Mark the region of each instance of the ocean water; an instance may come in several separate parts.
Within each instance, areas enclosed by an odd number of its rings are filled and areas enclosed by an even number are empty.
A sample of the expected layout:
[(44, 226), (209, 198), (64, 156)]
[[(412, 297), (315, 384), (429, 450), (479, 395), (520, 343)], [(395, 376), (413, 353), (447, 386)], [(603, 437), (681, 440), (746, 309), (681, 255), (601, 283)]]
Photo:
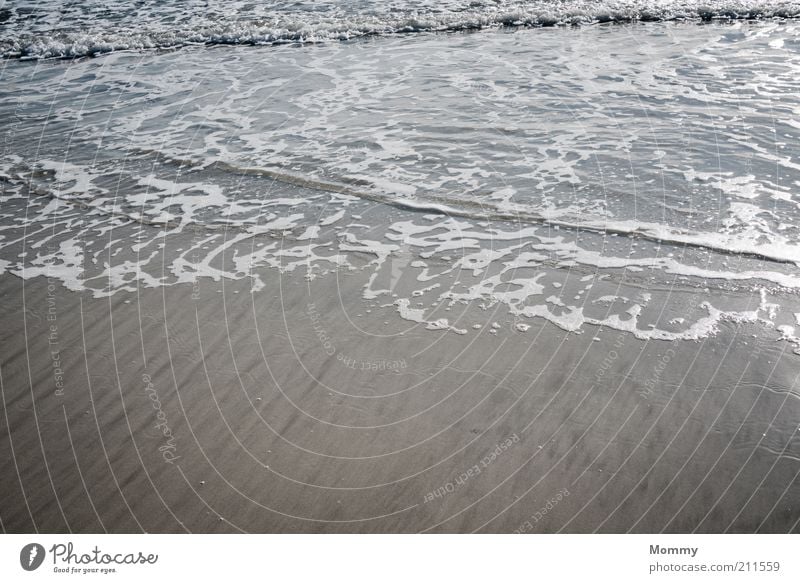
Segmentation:
[(401, 2), (118, 2), (111, 11), (103, 2), (0, 2), (0, 113), (3, 154), (0, 163), (0, 272), (26, 278), (45, 276), (97, 297), (134, 293), (142, 287), (201, 285), (204, 280), (248, 279), (257, 295), (267, 279), (292, 274), (336, 292), (337, 277), (363, 278), (362, 297), (346, 299), (356, 312), (390, 306), (400, 318), (440, 334), (471, 334), (494, 323), (498, 309), (510, 314), (519, 333), (541, 318), (578, 335), (605, 326), (648, 340), (696, 340), (718, 332), (725, 321), (752, 323), (798, 347), (800, 235), (800, 38), (800, 2), (659, 1)]

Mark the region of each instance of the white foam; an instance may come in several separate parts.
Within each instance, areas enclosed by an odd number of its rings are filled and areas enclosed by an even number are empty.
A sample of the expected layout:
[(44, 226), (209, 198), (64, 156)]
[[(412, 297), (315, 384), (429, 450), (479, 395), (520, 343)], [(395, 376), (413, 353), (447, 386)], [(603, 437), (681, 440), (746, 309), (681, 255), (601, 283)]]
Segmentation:
[(467, 330), (453, 327), (446, 318), (441, 318), (434, 320), (425, 320), (425, 309), (411, 308), (407, 299), (398, 299), (395, 303), (401, 318), (417, 323), (424, 324), (426, 329), (431, 330), (449, 330), (457, 334), (462, 335), (466, 334)]
[[(800, 4), (795, 0), (786, 0), (775, 5), (758, 0), (708, 0), (701, 3), (691, 0), (606, 0), (590, 3), (580, 0), (566, 0), (556, 3), (539, 0), (486, 3), (446, 0), (437, 6), (366, 4), (361, 14), (353, 7), (339, 15), (317, 11), (287, 10), (286, 5), (236, 3), (207, 17), (194, 13), (190, 22), (179, 27), (171, 23), (172, 18), (159, 21), (160, 9), (152, 7), (147, 15), (136, 9), (127, 19), (124, 3), (115, 9), (116, 19), (110, 19), (101, 11), (95, 14), (65, 11), (41, 32), (27, 29), (23, 18), (7, 23), (8, 32), (0, 42), (0, 56), (33, 58), (70, 57), (104, 54), (112, 51), (163, 48), (202, 44), (237, 44), (260, 45), (293, 42), (301, 43), (351, 39), (364, 36), (433, 31), (453, 31), (510, 26), (572, 25), (612, 21), (625, 22), (641, 18), (650, 20), (709, 19), (715, 16), (730, 18), (793, 16), (800, 14)], [(94, 19), (81, 23), (80, 18)]]

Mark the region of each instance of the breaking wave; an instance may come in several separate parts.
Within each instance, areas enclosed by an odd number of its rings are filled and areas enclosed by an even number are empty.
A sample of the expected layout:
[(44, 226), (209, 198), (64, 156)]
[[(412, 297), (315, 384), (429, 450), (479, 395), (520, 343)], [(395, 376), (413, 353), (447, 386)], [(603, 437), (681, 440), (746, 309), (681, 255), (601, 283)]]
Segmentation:
[(360, 11), (319, 15), (317, 11), (268, 10), (254, 17), (250, 10), (243, 8), (221, 17), (192, 19), (187, 22), (160, 22), (155, 13), (153, 22), (112, 22), (72, 27), (60, 21), (47, 30), (30, 32), (29, 28), (21, 25), (27, 21), (5, 9), (5, 22), (0, 22), (0, 56), (7, 59), (77, 58), (124, 50), (171, 49), (192, 45), (266, 45), (346, 40), (370, 36), (433, 32), (451, 32), (503, 27), (543, 27), (614, 22), (621, 23), (643, 21), (794, 18), (800, 15), (800, 2), (793, 0), (782, 2), (713, 0), (705, 2), (689, 0), (604, 0), (593, 2), (584, 0), (507, 2), (498, 0), (494, 2), (445, 3), (445, 8), (420, 6), (404, 7), (385, 12), (364, 9)]

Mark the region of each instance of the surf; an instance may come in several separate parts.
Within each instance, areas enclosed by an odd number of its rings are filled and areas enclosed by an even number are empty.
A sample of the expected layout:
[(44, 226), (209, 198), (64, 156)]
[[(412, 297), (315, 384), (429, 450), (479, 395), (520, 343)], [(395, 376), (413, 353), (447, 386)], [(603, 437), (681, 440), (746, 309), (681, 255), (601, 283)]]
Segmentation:
[(121, 4), (118, 21), (99, 16), (96, 25), (88, 29), (74, 25), (68, 13), (45, 32), (29, 32), (28, 21), (35, 20), (36, 12), (17, 13), (9, 10), (0, 40), (0, 59), (69, 59), (99, 56), (113, 52), (137, 50), (164, 50), (192, 46), (238, 45), (265, 46), (293, 43), (306, 44), (380, 36), (428, 33), (450, 33), (509, 27), (543, 27), (662, 21), (696, 21), (790, 18), (800, 17), (800, 2), (792, 0), (776, 4), (757, 0), (713, 0), (702, 2), (687, 0), (640, 0), (587, 2), (580, 0), (557, 2), (535, 0), (518, 2), (446, 2), (440, 7), (412, 1), (396, 10), (384, 10), (369, 2), (361, 9), (342, 10), (335, 4), (326, 11), (287, 10), (283, 7), (256, 9), (250, 6), (208, 17), (195, 17), (185, 26), (173, 26), (155, 10), (147, 19), (125, 17), (125, 3)]

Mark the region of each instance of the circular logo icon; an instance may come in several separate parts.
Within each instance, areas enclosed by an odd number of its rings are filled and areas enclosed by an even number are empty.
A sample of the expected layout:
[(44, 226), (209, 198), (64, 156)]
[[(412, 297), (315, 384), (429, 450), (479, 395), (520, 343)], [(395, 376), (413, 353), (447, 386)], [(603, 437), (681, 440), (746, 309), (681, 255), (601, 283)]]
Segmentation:
[(20, 553), (20, 563), (23, 569), (27, 571), (33, 571), (40, 567), (45, 558), (45, 550), (43, 546), (37, 543), (30, 543), (23, 547)]

